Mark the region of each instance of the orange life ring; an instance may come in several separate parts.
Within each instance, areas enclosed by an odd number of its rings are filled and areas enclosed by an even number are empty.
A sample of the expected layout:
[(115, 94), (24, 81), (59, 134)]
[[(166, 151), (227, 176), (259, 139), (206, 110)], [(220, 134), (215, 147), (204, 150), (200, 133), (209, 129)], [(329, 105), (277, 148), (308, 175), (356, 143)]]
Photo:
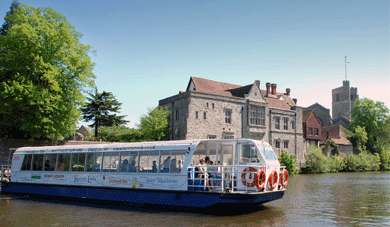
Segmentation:
[(278, 183), (278, 175), (276, 170), (273, 170), (270, 175), (268, 181), (268, 185), (271, 190), (275, 189)]
[(287, 169), (284, 169), (280, 176), (280, 185), (281, 183), (282, 187), (286, 187), (288, 183), (288, 175), (289, 177)]
[[(256, 180), (254, 176), (253, 178), (253, 181), (250, 183), (246, 181), (246, 174), (248, 171), (250, 172), (254, 172), (258, 171), (254, 168), (252, 167), (248, 167), (246, 168), (245, 168), (241, 176), (242, 180), (242, 183), (248, 187), (254, 187), (255, 185)], [(249, 173), (249, 179), (252, 179), (252, 175), (253, 174)]]
[[(255, 182), (256, 182), (255, 184), (258, 189), (261, 190), (265, 187), (266, 182), (266, 178), (265, 171), (262, 169), (260, 169), (256, 175)], [(260, 177), (262, 178), (261, 183), (260, 181)]]

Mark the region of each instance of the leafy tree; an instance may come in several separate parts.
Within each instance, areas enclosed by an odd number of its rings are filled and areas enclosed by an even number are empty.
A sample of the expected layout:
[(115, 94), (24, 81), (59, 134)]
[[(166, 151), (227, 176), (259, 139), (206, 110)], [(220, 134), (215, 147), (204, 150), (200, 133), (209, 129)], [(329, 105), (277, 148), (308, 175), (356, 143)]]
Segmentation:
[(171, 113), (169, 109), (170, 108), (165, 108), (156, 107), (156, 108), (147, 110), (149, 111), (147, 115), (143, 115), (140, 119), (140, 124), (138, 125), (146, 140), (158, 141), (163, 140), (168, 138), (169, 134), (170, 131), (168, 126), (169, 124), (169, 120), (168, 118)]
[(386, 143), (390, 142), (390, 120), (389, 109), (385, 106), (383, 102), (375, 102), (372, 100), (365, 98), (356, 100), (352, 111), (352, 115), (355, 120), (351, 121), (350, 128), (354, 133), (361, 131), (361, 128), (364, 128), (367, 135), (367, 141), (366, 145), (368, 149), (373, 153), (379, 153), (381, 147)]
[(89, 126), (94, 127), (95, 131), (95, 137), (98, 138), (98, 128), (101, 126), (118, 126), (127, 124), (129, 121), (123, 119), (126, 117), (125, 115), (121, 116), (117, 116), (116, 113), (118, 113), (122, 104), (117, 101), (114, 95), (110, 92), (103, 91), (102, 93), (98, 93), (97, 88), (95, 94), (89, 93), (90, 97), (87, 98), (88, 102), (81, 108), (83, 119), (87, 122), (91, 121), (94, 123)]
[(321, 148), (311, 145), (309, 145), (307, 150), (306, 157), (305, 167), (307, 172), (312, 173), (327, 173), (330, 171), (329, 168), (329, 160), (330, 158), (324, 155), (321, 149)]
[[(358, 146), (362, 149), (366, 148), (373, 154), (378, 153), (381, 160), (381, 169), (388, 169), (390, 162), (390, 154), (389, 150), (390, 138), (390, 120), (389, 109), (385, 106), (383, 102), (375, 102), (372, 100), (365, 98), (356, 100), (352, 111), (352, 115), (355, 119), (351, 122), (349, 127), (358, 139)], [(365, 131), (367, 137), (366, 139), (363, 130)]]
[(110, 126), (112, 127), (105, 126), (101, 126), (103, 127), (99, 127), (99, 132), (98, 137), (95, 138), (93, 135), (91, 138), (86, 138), (90, 140), (95, 140), (99, 141), (100, 139), (105, 142), (139, 142), (144, 140), (141, 132), (139, 129), (129, 128), (125, 126)]
[[(10, 21), (6, 19), (2, 26), (0, 30), (0, 34), (4, 36), (7, 36), (8, 31), (11, 26), (11, 22)], [(5, 18), (10, 17), (15, 14), (15, 10), (20, 6), (20, 3), (16, 0), (14, 0), (11, 5), (9, 13), (8, 11)]]
[(0, 92), (2, 97), (0, 101), (0, 136), (6, 136), (20, 138), (46, 138), (54, 140), (73, 134), (76, 129), (76, 124), (80, 116), (80, 112), (77, 108), (84, 98), (82, 91), (93, 86), (95, 77), (92, 71), (94, 65), (88, 55), (92, 46), (85, 45), (80, 42), (81, 34), (68, 22), (64, 16), (49, 8), (36, 8), (25, 5), (19, 5), (14, 2), (9, 13), (7, 14), (0, 38)]
[(295, 175), (299, 172), (299, 168), (297, 168), (296, 164), (296, 160), (295, 155), (291, 154), (291, 156), (287, 151), (283, 150), (282, 150), (281, 154), (278, 159), (280, 162), (282, 166), (286, 166), (286, 168), (288, 171), (289, 175)]

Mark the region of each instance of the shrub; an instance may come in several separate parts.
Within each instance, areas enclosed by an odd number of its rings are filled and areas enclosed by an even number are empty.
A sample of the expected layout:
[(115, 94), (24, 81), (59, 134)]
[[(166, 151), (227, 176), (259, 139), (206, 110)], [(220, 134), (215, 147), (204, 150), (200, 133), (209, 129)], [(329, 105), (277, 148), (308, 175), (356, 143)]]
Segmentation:
[(98, 137), (90, 136), (92, 137), (87, 138), (87, 140), (95, 140), (99, 141), (100, 139), (105, 142), (135, 142), (144, 141), (144, 139), (142, 134), (139, 129), (130, 128), (123, 126), (112, 126), (110, 127), (104, 126), (100, 127), (99, 128), (99, 132)]
[(307, 172), (310, 173), (325, 173), (329, 172), (329, 158), (325, 156), (322, 152), (321, 148), (315, 146), (309, 145), (306, 155), (306, 160), (305, 167)]
[(280, 157), (278, 159), (282, 166), (286, 166), (286, 168), (288, 171), (289, 175), (294, 175), (298, 173), (299, 172), (299, 168), (297, 168), (296, 163), (296, 159), (295, 155), (291, 154), (290, 156), (289, 153), (286, 151), (282, 150)]

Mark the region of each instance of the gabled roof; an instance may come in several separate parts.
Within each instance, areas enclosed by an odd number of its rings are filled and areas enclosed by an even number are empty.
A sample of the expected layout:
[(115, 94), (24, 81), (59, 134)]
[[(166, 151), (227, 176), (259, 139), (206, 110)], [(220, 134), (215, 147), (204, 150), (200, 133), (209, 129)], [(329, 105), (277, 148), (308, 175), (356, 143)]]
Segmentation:
[(316, 107), (321, 109), (325, 112), (327, 112), (331, 111), (320, 104), (316, 102), (317, 103), (310, 105), (312, 106), (310, 106), (303, 109), (312, 109), (316, 108)]
[[(249, 94), (254, 84), (250, 84), (245, 86), (236, 85), (227, 83), (219, 82), (201, 78), (195, 77), (191, 77), (186, 91), (191, 90), (204, 93), (224, 96), (231, 97), (236, 97), (245, 98), (245, 95)], [(260, 90), (264, 98), (271, 108), (275, 108), (291, 110), (291, 106), (295, 106), (295, 102), (291, 98), (291, 97), (283, 93), (277, 93), (274, 95), (266, 96), (266, 90)], [(279, 99), (282, 97), (283, 100)]]
[(302, 122), (307, 122), (307, 121), (310, 117), (313, 112), (312, 110), (306, 110), (308, 111), (303, 111), (302, 114)]

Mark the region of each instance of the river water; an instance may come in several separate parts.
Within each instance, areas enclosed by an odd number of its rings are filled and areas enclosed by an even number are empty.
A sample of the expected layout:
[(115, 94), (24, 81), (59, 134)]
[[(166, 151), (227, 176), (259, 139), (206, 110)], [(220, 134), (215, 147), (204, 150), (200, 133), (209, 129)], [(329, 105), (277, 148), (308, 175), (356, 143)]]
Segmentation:
[(303, 226), (390, 226), (390, 172), (371, 172), (367, 173), (347, 173), (312, 175), (301, 175), (290, 177), (285, 198), (247, 209), (243, 208), (229, 207), (229, 211), (224, 207), (209, 210), (194, 210), (190, 209), (144, 206), (136, 206), (128, 204), (118, 204), (94, 202), (60, 201), (46, 200), (24, 197), (16, 197), (5, 195), (0, 195), (0, 226), (170, 226)]

